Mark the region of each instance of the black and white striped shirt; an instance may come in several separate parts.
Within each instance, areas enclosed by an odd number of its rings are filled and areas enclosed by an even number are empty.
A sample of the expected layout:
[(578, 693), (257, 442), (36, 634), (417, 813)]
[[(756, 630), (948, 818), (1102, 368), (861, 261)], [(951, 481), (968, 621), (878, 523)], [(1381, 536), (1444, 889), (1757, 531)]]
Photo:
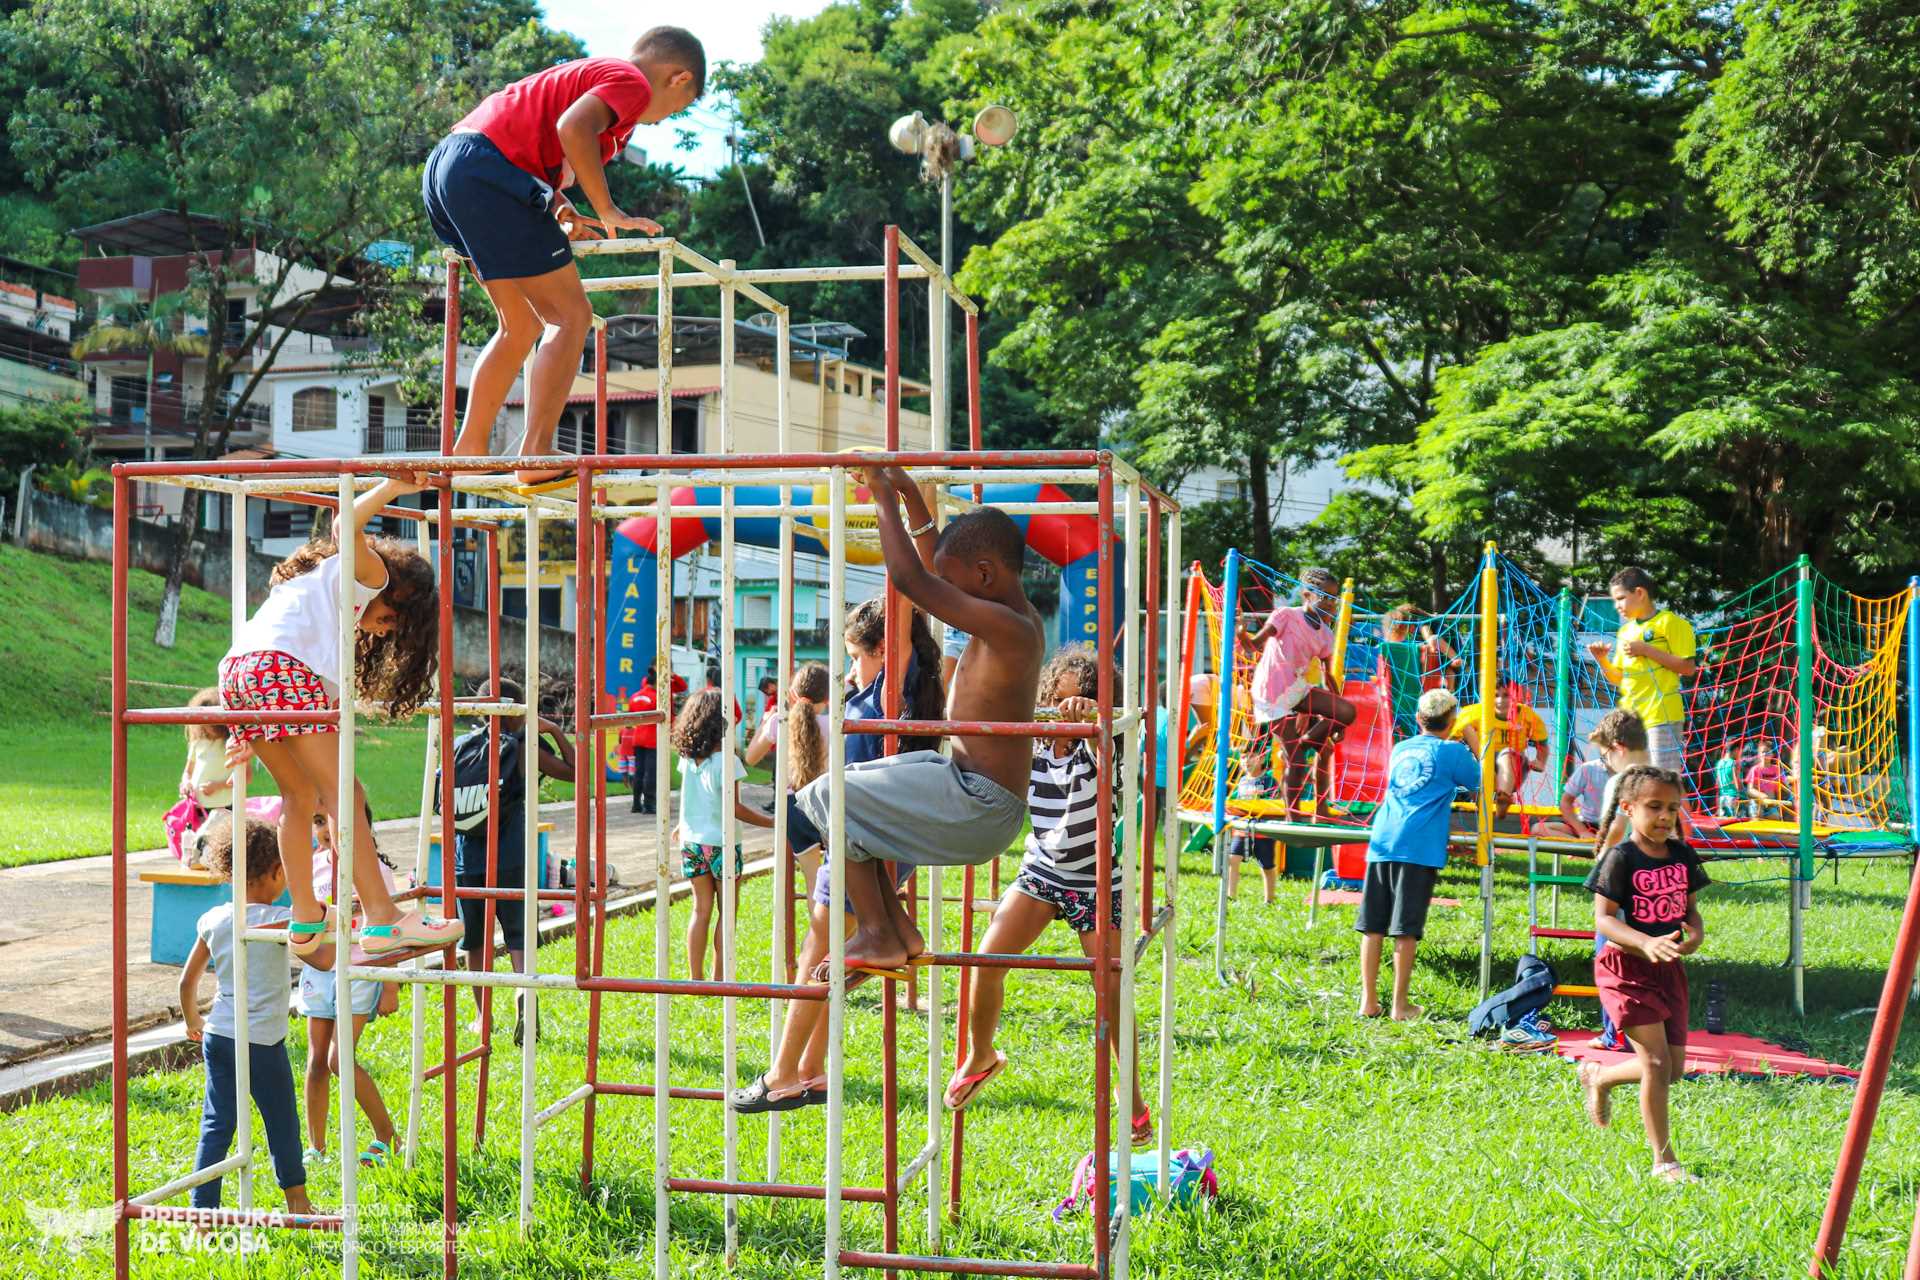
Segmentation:
[[(1089, 743), (1080, 739), (1066, 757), (1055, 756), (1049, 743), (1037, 744), (1032, 764), (1028, 799), (1031, 831), (1026, 840), (1022, 872), (1061, 889), (1091, 894), (1095, 891), (1098, 808), (1098, 765)], [(1120, 811), (1120, 784), (1116, 777), (1112, 791), (1116, 816)], [(1119, 893), (1121, 860), (1116, 857), (1112, 892)], [(1114, 844), (1117, 853), (1119, 841), (1117, 829)]]

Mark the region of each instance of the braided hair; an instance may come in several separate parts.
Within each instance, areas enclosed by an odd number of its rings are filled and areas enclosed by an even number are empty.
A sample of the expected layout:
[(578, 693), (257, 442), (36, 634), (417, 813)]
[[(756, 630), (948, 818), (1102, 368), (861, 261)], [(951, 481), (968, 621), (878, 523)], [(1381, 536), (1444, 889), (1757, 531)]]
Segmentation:
[(1682, 780), (1677, 772), (1649, 764), (1636, 764), (1628, 767), (1619, 774), (1595, 829), (1593, 856), (1597, 859), (1605, 852), (1605, 840), (1620, 809), (1638, 798), (1641, 793), (1653, 786), (1668, 786), (1682, 792)]

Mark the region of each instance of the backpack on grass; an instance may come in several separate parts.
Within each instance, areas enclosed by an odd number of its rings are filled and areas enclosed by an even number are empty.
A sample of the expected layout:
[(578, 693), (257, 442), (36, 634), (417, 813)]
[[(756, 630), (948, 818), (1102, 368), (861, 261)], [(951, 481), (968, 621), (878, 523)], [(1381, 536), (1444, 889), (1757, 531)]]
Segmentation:
[(1528, 954), (1520, 957), (1516, 967), (1516, 981), (1509, 987), (1494, 994), (1473, 1009), (1468, 1016), (1469, 1032), (1475, 1036), (1496, 1036), (1529, 1014), (1539, 1012), (1549, 1001), (1557, 980), (1551, 967), (1537, 956)]
[[(1209, 1148), (1179, 1148), (1171, 1153), (1169, 1167), (1169, 1201), (1176, 1205), (1189, 1204), (1203, 1194), (1210, 1198), (1218, 1195), (1218, 1179), (1213, 1167), (1213, 1154)], [(1129, 1213), (1135, 1215), (1151, 1210), (1158, 1201), (1158, 1156), (1156, 1152), (1132, 1154), (1129, 1172)], [(1071, 1179), (1069, 1195), (1052, 1211), (1057, 1223), (1068, 1215), (1090, 1206), (1095, 1188), (1094, 1154), (1089, 1151), (1076, 1165)], [(1117, 1176), (1119, 1151), (1110, 1155), (1115, 1175), (1110, 1183), (1111, 1204), (1118, 1202)]]

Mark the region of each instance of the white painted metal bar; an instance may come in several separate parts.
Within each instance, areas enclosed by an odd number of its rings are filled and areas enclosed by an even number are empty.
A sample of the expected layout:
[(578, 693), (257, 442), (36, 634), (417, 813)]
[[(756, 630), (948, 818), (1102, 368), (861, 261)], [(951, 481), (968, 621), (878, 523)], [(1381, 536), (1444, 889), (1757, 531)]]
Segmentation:
[[(941, 1144), (934, 1142), (927, 1142), (915, 1155), (902, 1170), (899, 1180), (899, 1187), (902, 1192), (915, 1180), (922, 1171), (939, 1167), (935, 1158), (940, 1152)], [(930, 1251), (937, 1252), (939, 1246), (937, 1240), (929, 1243)], [(939, 1184), (930, 1182), (930, 1194)], [(932, 1202), (938, 1208), (939, 1200), (936, 1195)]]
[[(654, 999), (654, 1267), (656, 1280), (670, 1280), (669, 1251), (670, 997), (662, 993)], [(655, 975), (663, 979), (671, 975), (670, 938), (667, 906), (672, 875), (668, 823), (672, 797), (671, 752), (671, 714), (657, 733), (655, 845)], [(670, 490), (663, 488), (657, 495), (656, 532), (657, 565), (656, 626), (656, 687), (660, 704), (670, 711), (672, 703), (671, 630), (672, 608)], [(657, 291), (657, 334), (658, 398), (656, 404), (656, 448), (660, 454), (672, 453), (673, 297), (674, 260), (670, 251), (661, 251), (658, 272), (665, 285)]]
[(731, 259), (716, 263), (676, 240), (672, 246), (673, 253), (679, 260), (695, 270), (711, 277), (720, 285), (724, 293), (742, 292), (755, 302), (771, 311), (783, 310), (783, 304), (740, 275)]
[[(736, 980), (736, 921), (734, 898), (738, 885), (735, 856), (741, 835), (734, 802), (739, 772), (745, 772), (737, 754), (739, 727), (733, 723), (732, 710), (738, 703), (734, 642), (736, 557), (734, 488), (721, 490), (721, 582), (720, 587), (721, 715), (727, 730), (721, 743), (721, 827), (719, 923), (723, 982)], [(720, 287), (720, 357), (718, 402), (721, 452), (730, 455), (734, 448), (732, 408), (736, 292), (731, 284)], [(736, 997), (728, 996), (722, 999), (723, 1043), (723, 1092), (730, 1095), (738, 1082), (738, 1014)], [(731, 1106), (722, 1105), (724, 1179), (730, 1183), (739, 1181), (738, 1116)], [(738, 1196), (730, 1192), (723, 1196), (724, 1251), (728, 1267), (736, 1265), (738, 1256)], [(735, 263), (728, 259), (719, 265), (729, 276)]]
[[(1159, 1025), (1158, 1030), (1158, 1186), (1163, 1204), (1171, 1191), (1170, 1168), (1173, 1091), (1172, 1070), (1175, 1032), (1174, 987), (1176, 972), (1176, 943), (1179, 920), (1178, 874), (1181, 845), (1178, 797), (1181, 787), (1181, 750), (1187, 733), (1183, 719), (1177, 722), (1175, 713), (1185, 702), (1176, 692), (1168, 707), (1167, 758), (1165, 768), (1167, 780), (1162, 853), (1164, 901), (1173, 914), (1162, 927)], [(1176, 509), (1167, 516), (1165, 577), (1163, 583), (1165, 622), (1166, 683), (1171, 690), (1179, 682), (1183, 664), (1183, 621), (1184, 593), (1178, 589), (1181, 582), (1181, 515)]]
[[(525, 613), (522, 692), (526, 702), (521, 758), (523, 763), (523, 937), (528, 977), (538, 977), (541, 878), (538, 873), (539, 813), (539, 689), (541, 680), (539, 606), (542, 578), (541, 553), (541, 512), (536, 504), (525, 509), (525, 568), (523, 582)], [(519, 1228), (523, 1237), (532, 1227), (536, 1132), (540, 1124), (535, 1109), (537, 1094), (538, 986), (525, 988), (520, 1071), (520, 1157), (518, 1199)], [(576, 876), (583, 873), (578, 850), (591, 833), (575, 832)], [(586, 785), (584, 752), (577, 761), (575, 786)], [(591, 927), (588, 921), (575, 921), (575, 929)], [(490, 607), (500, 608), (500, 601), (489, 601)]]
[(932, 258), (902, 231), (898, 233), (897, 239), (901, 251), (922, 269), (927, 280), (945, 293), (966, 312), (977, 315), (979, 311), (978, 304), (956, 287), (948, 276)]
[[(1123, 555), (1114, 557), (1115, 564), (1124, 566), (1126, 611), (1123, 626), (1123, 708), (1114, 731), (1124, 738), (1122, 765), (1124, 814), (1143, 814), (1144, 758), (1142, 631), (1136, 620), (1140, 617), (1145, 542), (1141, 534), (1141, 490), (1136, 478), (1125, 483)], [(1116, 826), (1114, 837), (1121, 862), (1128, 865), (1120, 887), (1122, 927), (1114, 933), (1120, 956), (1118, 991), (1118, 1082), (1112, 1098), (1127, 1100), (1122, 1110), (1131, 1132), (1133, 1085), (1136, 1069), (1135, 948), (1130, 944), (1138, 917), (1138, 887), (1145, 861), (1129, 859), (1124, 851), (1139, 838), (1139, 819), (1126, 824), (1125, 836)], [(1114, 1280), (1126, 1280), (1129, 1264), (1131, 1229), (1130, 1195), (1115, 1196), (1114, 1208), (1120, 1224), (1111, 1261)], [(1151, 841), (1139, 841), (1138, 846), (1150, 857)], [(1111, 639), (1101, 638), (1111, 653)]]
[(561, 1098), (531, 1115), (528, 1124), (529, 1129), (536, 1130), (593, 1095), (595, 1091), (591, 1084), (582, 1084)]
[(665, 258), (674, 252), (678, 244), (672, 237), (659, 236), (655, 237), (613, 237), (605, 239), (573, 242), (572, 248), (576, 257), (615, 255), (660, 255)]
[[(926, 1097), (926, 1143), (899, 1179), (902, 1189), (924, 1166), (928, 1173), (926, 1212), (926, 1249), (929, 1254), (940, 1254), (945, 1220), (943, 1152), (948, 1122), (943, 1103), (945, 1073), (944, 1018), (945, 975), (939, 968), (929, 968), (924, 975), (927, 994)], [(944, 451), (950, 445), (950, 359), (948, 294), (952, 285), (943, 272), (939, 278), (928, 278), (929, 339), (929, 404), (932, 447)], [(943, 910), (946, 899), (946, 867), (934, 866), (925, 877), (928, 946), (937, 951), (946, 949)], [(936, 524), (942, 522), (939, 501), (942, 490), (935, 484), (929, 487), (935, 500), (931, 508)], [(950, 199), (950, 184), (944, 184), (943, 199)], [(951, 245), (943, 238), (942, 253), (950, 253)], [(909, 243), (902, 234), (901, 245)]]
[[(829, 820), (826, 851), (829, 863), (828, 958), (829, 973), (825, 1209), (823, 1280), (839, 1280), (842, 1225), (843, 1152), (845, 1127), (844, 1034), (846, 994), (845, 913), (832, 907), (846, 902), (844, 681), (830, 681), (828, 734)], [(829, 618), (837, 620), (845, 617), (845, 481), (836, 467), (830, 482), (832, 510), (829, 528)]]
[[(250, 925), (246, 891), (248, 855), (247, 782), (245, 769), (233, 771), (230, 828), (233, 843), (229, 880), (234, 946), (235, 1025), (234, 1038), (235, 1115), (246, 1122), (236, 1124), (236, 1156), (241, 1162), (237, 1204), (244, 1211), (252, 1206), (253, 1139), (250, 1087), (251, 1067), (249, 952), (247, 937)], [(247, 510), (245, 495), (237, 492), (231, 496), (230, 515), (231, 589), (230, 604), (232, 635), (239, 636), (248, 617), (247, 574), (249, 559), (246, 528)], [(205, 501), (192, 495), (186, 501)]]
[[(782, 876), (781, 868), (788, 851), (789, 833), (787, 810), (783, 794), (789, 780), (791, 737), (776, 725), (774, 758), (775, 800), (773, 835), (776, 883), (772, 895), (772, 919), (769, 982), (786, 982), (788, 939), (791, 921), (787, 898), (790, 875)], [(794, 525), (791, 513), (781, 510), (778, 529), (779, 582), (776, 607), (779, 615), (776, 668), (781, 706), (789, 711), (794, 665), (794, 617), (796, 611)], [(790, 315), (783, 309), (777, 316), (776, 383), (779, 389), (776, 411), (776, 449), (783, 453), (791, 448)], [(771, 1183), (780, 1179), (781, 1112), (769, 1113), (765, 1178)], [(769, 1069), (777, 1058), (787, 1012), (785, 1001), (769, 1000)], [(803, 899), (812, 889), (807, 885)]]
[[(750, 269), (734, 273), (735, 284), (765, 286), (786, 284), (863, 282), (883, 280), (885, 272), (882, 266), (853, 265), (811, 267)], [(588, 293), (659, 289), (661, 276), (657, 274), (589, 278), (582, 281)], [(717, 286), (721, 281), (708, 272), (679, 272), (670, 277), (669, 289)], [(903, 280), (927, 279), (925, 268), (902, 263), (898, 275)]]
[(341, 1199), (344, 1211), (341, 1234), (342, 1280), (357, 1280), (359, 1261), (357, 1098), (354, 1090), (356, 1041), (350, 992), (352, 875), (358, 852), (355, 839), (360, 812), (355, 792), (355, 716), (357, 619), (354, 608), (357, 559), (361, 536), (354, 509), (353, 477), (340, 477), (339, 505), (335, 523), (340, 569), (336, 622), (341, 666), (335, 834), (335, 865), (339, 899), (334, 936), (335, 1002), (336, 1007), (335, 1042), (338, 1048), (339, 1071), (336, 1081)]
[[(130, 1198), (132, 1204), (155, 1205), (200, 1185), (221, 1178), (228, 1172), (244, 1169), (252, 1158), (245, 1154), (233, 1154), (219, 1161), (176, 1178), (153, 1189)], [(250, 1123), (251, 1109), (245, 1114)]]
[[(403, 1168), (414, 1169), (418, 1151), (419, 1123), (422, 1113), (425, 1077), (425, 1002), (428, 995), (423, 985), (416, 984), (412, 989), (410, 1003), (410, 1073), (403, 1153)], [(440, 734), (430, 727), (426, 733), (419, 808), (416, 830), (414, 884), (426, 885), (434, 785)], [(416, 525), (417, 549), (422, 558), (432, 564), (433, 534), (427, 524)], [(436, 690), (427, 706), (437, 706), (439, 699), (437, 683), (448, 678), (448, 673), (436, 673)], [(425, 969), (425, 957), (414, 961), (412, 966), (417, 972)]]

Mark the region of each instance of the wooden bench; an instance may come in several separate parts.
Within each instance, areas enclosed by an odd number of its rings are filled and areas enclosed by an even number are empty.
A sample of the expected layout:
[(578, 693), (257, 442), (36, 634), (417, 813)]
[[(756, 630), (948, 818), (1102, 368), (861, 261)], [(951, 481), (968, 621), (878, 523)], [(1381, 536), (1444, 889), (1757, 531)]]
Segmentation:
[[(189, 868), (177, 863), (141, 870), (137, 879), (153, 886), (149, 956), (152, 963), (183, 967), (196, 941), (198, 919), (208, 911), (231, 901), (230, 881), (208, 870)], [(289, 906), (292, 899), (284, 892), (276, 905)]]

